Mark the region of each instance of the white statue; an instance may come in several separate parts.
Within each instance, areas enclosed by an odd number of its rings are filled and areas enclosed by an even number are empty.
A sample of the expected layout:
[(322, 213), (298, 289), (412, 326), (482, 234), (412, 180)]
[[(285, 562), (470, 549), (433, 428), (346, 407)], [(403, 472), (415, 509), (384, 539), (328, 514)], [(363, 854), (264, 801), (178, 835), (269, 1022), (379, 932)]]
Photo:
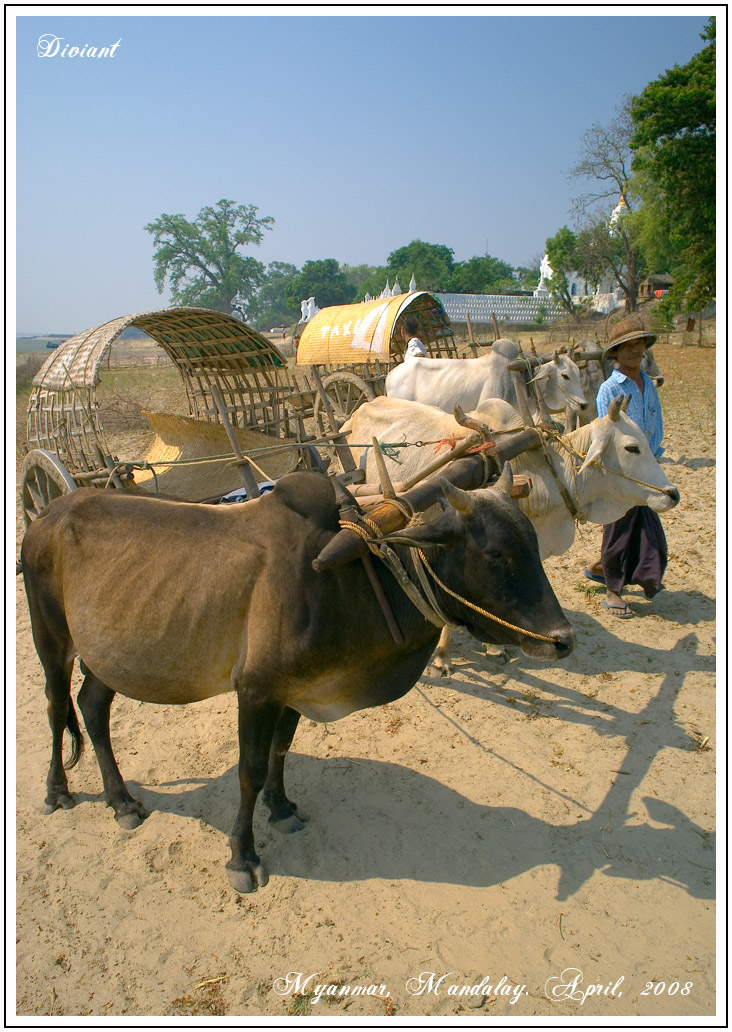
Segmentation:
[(535, 297), (545, 297), (550, 296), (550, 291), (547, 284), (547, 280), (553, 279), (553, 271), (549, 262), (548, 254), (545, 254), (541, 262), (540, 269), (540, 281), (533, 293)]
[(321, 309), (315, 304), (315, 299), (312, 295), (310, 298), (301, 301), (301, 313), (300, 322), (306, 322), (313, 318)]

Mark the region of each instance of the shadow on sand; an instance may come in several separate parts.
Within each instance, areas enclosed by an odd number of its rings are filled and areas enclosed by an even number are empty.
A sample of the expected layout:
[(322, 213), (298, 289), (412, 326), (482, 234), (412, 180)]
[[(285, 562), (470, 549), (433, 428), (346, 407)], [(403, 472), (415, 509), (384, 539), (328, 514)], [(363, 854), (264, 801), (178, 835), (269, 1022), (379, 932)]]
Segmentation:
[[(625, 738), (626, 752), (616, 772), (609, 772), (607, 793), (593, 814), (569, 824), (551, 824), (514, 807), (479, 805), (425, 774), (394, 763), (343, 756), (326, 760), (291, 752), (286, 777), (295, 797), (312, 819), (301, 834), (281, 837), (270, 831), (260, 806), (254, 832), (270, 874), (343, 882), (373, 878), (404, 879), (485, 887), (502, 883), (532, 868), (555, 864), (559, 870), (557, 900), (569, 899), (598, 871), (607, 876), (635, 880), (661, 879), (683, 888), (692, 896), (709, 899), (714, 891), (714, 836), (694, 823), (670, 801), (650, 797), (642, 799), (652, 823), (640, 823), (630, 811), (631, 798), (644, 781), (660, 748), (694, 749), (693, 741), (674, 718), (674, 699), (687, 670), (709, 669), (713, 660), (697, 654), (695, 634), (689, 634), (663, 655), (666, 673), (657, 692), (640, 712), (631, 712), (546, 681), (534, 670), (515, 671), (516, 679), (532, 691), (542, 691), (543, 714), (592, 727), (595, 732)], [(149, 809), (202, 820), (227, 836), (237, 808), (238, 784), (234, 766), (217, 778), (167, 783), (158, 791), (130, 782), (130, 789)], [(510, 762), (430, 701), (425, 681), (416, 688), (449, 724), (482, 750), (502, 763)], [(477, 693), (487, 701), (507, 707), (507, 698), (485, 680)], [(579, 807), (576, 801), (555, 790), (537, 774), (522, 770), (522, 775)], [(645, 728), (649, 722), (669, 730), (657, 747)], [(536, 698), (517, 699), (512, 689), (513, 709), (532, 713)], [(634, 646), (654, 657), (657, 650)]]

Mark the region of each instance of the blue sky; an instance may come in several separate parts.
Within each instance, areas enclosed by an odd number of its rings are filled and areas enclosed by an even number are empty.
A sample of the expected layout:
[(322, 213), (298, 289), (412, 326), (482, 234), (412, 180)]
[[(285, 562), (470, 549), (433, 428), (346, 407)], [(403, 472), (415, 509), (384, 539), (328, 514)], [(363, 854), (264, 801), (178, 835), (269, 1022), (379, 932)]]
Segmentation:
[[(65, 7), (16, 7), (17, 331), (71, 333), (120, 315), (166, 305), (153, 284), (152, 238), (142, 227), (163, 212), (193, 216), (225, 196), (275, 218), (275, 227), (251, 253), (265, 262), (336, 258), (340, 263), (384, 265), (389, 252), (417, 238), (452, 247), (457, 261), (486, 253), (518, 265), (543, 252), (545, 238), (570, 221), (571, 199), (579, 189), (566, 174), (579, 155), (582, 134), (594, 123), (608, 124), (626, 93), (636, 93), (674, 64), (683, 64), (703, 46), (699, 36), (714, 6), (686, 7), (422, 7), (445, 16), (387, 16), (392, 11), (411, 12), (420, 8), (357, 8), (374, 16), (333, 16), (336, 8), (288, 7), (255, 16), (211, 16), (209, 8), (171, 7), (172, 16), (143, 17), (111, 6), (103, 17), (69, 16)], [(37, 39), (46, 34), (62, 37), (61, 47), (118, 45), (113, 58), (38, 57)], [(590, 12), (583, 17), (561, 15), (566, 10)]]

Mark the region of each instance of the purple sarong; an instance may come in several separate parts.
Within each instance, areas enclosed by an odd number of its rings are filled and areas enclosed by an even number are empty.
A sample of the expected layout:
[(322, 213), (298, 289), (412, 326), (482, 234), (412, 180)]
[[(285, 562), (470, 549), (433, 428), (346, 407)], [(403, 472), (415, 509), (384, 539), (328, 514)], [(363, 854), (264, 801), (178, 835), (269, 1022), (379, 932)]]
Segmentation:
[(619, 595), (625, 585), (632, 584), (641, 586), (647, 598), (653, 598), (663, 587), (662, 582), (668, 559), (667, 543), (660, 519), (656, 512), (645, 506), (630, 509), (619, 521), (604, 526), (601, 553), (601, 562), (607, 588)]

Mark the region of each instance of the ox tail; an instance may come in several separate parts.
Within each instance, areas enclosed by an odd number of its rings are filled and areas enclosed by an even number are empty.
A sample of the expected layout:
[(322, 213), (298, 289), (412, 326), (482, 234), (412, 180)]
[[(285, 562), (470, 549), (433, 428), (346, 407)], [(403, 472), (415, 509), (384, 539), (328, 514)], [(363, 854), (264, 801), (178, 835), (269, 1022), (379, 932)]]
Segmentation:
[(73, 768), (79, 761), (82, 755), (84, 746), (84, 741), (80, 727), (75, 707), (71, 698), (69, 698), (69, 705), (66, 728), (72, 739), (72, 744), (71, 755), (69, 759), (64, 765), (65, 769)]

